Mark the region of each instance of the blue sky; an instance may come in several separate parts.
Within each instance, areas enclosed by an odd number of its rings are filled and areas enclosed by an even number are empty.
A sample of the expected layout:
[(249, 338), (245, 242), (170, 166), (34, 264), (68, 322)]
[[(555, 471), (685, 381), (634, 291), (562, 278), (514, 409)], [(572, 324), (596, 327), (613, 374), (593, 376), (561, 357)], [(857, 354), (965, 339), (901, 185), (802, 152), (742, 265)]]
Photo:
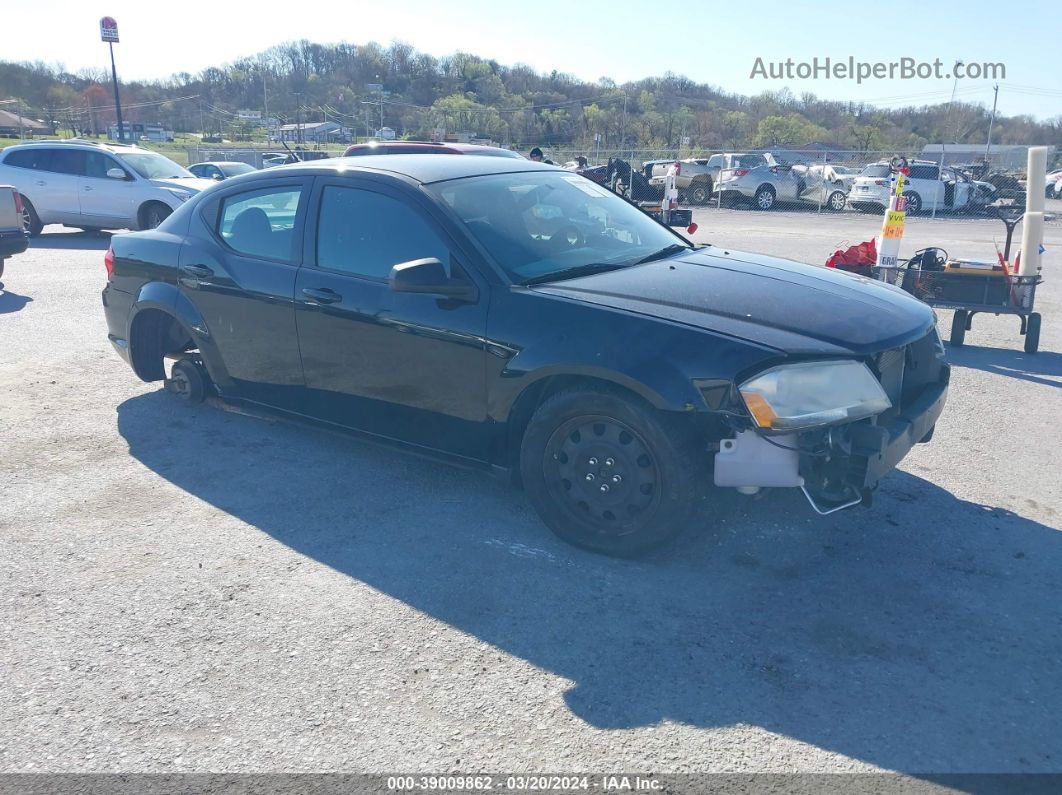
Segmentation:
[(806, 90), (831, 99), (864, 101), (888, 107), (948, 101), (953, 80), (779, 80), (749, 79), (755, 61), (811, 61), (812, 57), (886, 62), (905, 57), (927, 60), (1004, 63), (1006, 79), (959, 80), (957, 98), (991, 105), (993, 81), (1000, 83), (999, 111), (1007, 115), (1025, 113), (1044, 119), (1062, 115), (1062, 2), (1045, 0), (1017, 3), (986, 2), (982, 0), (892, 4), (829, 0), (813, 3), (663, 3), (587, 0), (463, 0), (459, 3), (371, 0), (316, 0), (297, 12), (292, 5), (263, 2), (171, 5), (153, 0), (109, 0), (104, 2), (45, 0), (5, 7), (2, 59), (59, 61), (69, 69), (109, 66), (105, 45), (99, 41), (98, 18), (106, 14), (118, 19), (122, 41), (116, 48), (119, 72), (126, 78), (152, 78), (216, 65), (287, 40), (304, 38), (319, 42), (404, 41), (435, 56), (465, 50), (509, 64), (523, 62), (541, 71), (557, 69), (591, 81), (607, 75), (620, 82), (671, 71), (745, 95), (789, 87), (796, 95)]

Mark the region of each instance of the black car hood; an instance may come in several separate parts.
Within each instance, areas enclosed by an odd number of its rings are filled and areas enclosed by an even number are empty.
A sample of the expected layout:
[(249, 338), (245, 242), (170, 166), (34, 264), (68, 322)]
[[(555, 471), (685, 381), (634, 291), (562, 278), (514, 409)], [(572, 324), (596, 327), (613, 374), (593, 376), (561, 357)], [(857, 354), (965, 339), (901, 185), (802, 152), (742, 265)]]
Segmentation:
[(657, 262), (534, 287), (539, 292), (656, 317), (751, 341), (790, 354), (864, 355), (904, 345), (926, 334), (935, 322), (931, 309), (898, 288), (840, 271), (768, 256), (711, 247)]

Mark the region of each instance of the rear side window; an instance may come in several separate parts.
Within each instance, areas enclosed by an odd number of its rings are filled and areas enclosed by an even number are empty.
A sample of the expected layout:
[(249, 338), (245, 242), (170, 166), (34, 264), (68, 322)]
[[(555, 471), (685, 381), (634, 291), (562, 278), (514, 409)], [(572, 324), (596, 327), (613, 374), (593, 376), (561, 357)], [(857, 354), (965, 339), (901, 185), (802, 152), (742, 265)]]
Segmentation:
[(33, 147), (35, 148), (12, 151), (7, 154), (4, 160), (4, 164), (8, 166), (37, 170), (46, 170), (47, 162), (49, 158), (51, 150), (43, 149), (39, 147)]
[(449, 262), (449, 250), (424, 217), (414, 208), (387, 195), (359, 189), (327, 185), (322, 194), (318, 225), (317, 260), (320, 267), (375, 279), (388, 279), (393, 265), (417, 259), (435, 257), (445, 264)]
[(910, 179), (923, 179), (934, 180), (938, 179), (938, 167), (931, 165), (915, 165), (910, 167)]
[(291, 262), (295, 261), (295, 224), (302, 193), (301, 188), (296, 186), (283, 186), (234, 194), (223, 199), (218, 222), (218, 232), (223, 241), (234, 251), (249, 256)]

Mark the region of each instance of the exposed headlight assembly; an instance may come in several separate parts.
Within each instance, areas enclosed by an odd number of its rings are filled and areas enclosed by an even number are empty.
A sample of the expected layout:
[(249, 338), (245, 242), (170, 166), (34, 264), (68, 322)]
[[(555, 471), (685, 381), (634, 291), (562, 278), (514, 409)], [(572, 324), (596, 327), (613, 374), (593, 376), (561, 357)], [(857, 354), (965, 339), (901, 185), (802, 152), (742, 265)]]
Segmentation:
[(763, 430), (783, 432), (850, 422), (880, 413), (891, 407), (891, 402), (875, 377), (865, 364), (850, 360), (804, 362), (780, 366), (764, 371), (740, 385), (739, 391), (756, 425)]

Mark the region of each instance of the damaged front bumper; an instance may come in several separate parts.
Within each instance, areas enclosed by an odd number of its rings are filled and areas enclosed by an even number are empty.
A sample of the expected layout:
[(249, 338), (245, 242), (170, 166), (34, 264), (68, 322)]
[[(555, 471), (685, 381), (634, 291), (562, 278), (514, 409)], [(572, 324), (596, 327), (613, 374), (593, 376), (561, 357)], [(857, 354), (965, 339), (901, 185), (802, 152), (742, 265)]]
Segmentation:
[(714, 481), (717, 486), (734, 487), (745, 493), (755, 492), (761, 487), (800, 487), (816, 512), (826, 514), (862, 503), (868, 504), (871, 491), (884, 476), (894, 469), (915, 444), (929, 439), (946, 402), (950, 375), (949, 365), (941, 363), (937, 380), (923, 386), (919, 394), (906, 402), (901, 409), (857, 422), (788, 434), (765, 436), (753, 430), (742, 430), (732, 439), (723, 440), (715, 457)]

